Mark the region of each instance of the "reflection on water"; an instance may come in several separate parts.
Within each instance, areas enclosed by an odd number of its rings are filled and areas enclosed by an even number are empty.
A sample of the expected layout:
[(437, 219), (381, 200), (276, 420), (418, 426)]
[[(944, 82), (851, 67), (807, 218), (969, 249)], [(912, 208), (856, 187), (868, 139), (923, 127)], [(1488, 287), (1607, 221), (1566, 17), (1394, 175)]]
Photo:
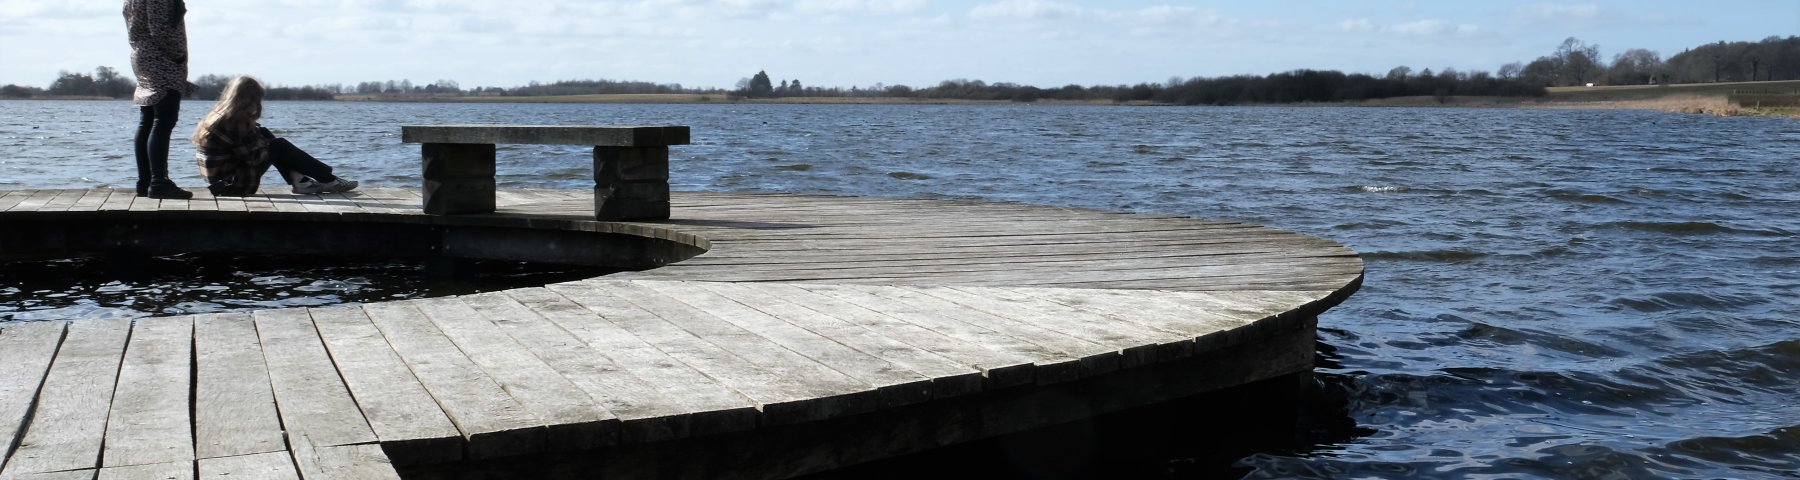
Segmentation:
[(611, 271), (591, 268), (505, 262), (482, 262), (473, 273), (452, 279), (427, 275), (422, 265), (414, 263), (299, 256), (177, 255), (137, 261), (83, 258), (0, 263), (0, 326), (9, 321), (109, 318), (196, 314), (262, 309), (318, 306), (456, 295), (554, 283), (602, 275)]
[[(1321, 341), (1334, 352), (1320, 398), (1337, 398), (1364, 434), (1325, 436), (1301, 447), (1265, 449), (1235, 461), (1255, 478), (1792, 478), (1800, 463), (1800, 188), (1800, 122), (1782, 119), (1705, 117), (1633, 111), (1421, 108), (1158, 108), (1061, 106), (647, 105), (461, 105), (274, 102), (266, 123), (369, 187), (418, 187), (417, 146), (399, 143), (399, 125), (440, 123), (691, 124), (695, 143), (672, 149), (672, 182), (677, 190), (784, 192), (891, 197), (972, 198), (1246, 221), (1330, 238), (1367, 255), (1369, 274), (1359, 294), (1321, 318)], [(75, 188), (127, 184), (133, 173), (126, 156), (132, 129), (127, 102), (0, 102), (0, 188)], [(501, 187), (590, 188), (582, 148), (518, 146), (501, 153)], [(1160, 466), (1206, 455), (1178, 450), (1153, 461), (1115, 465), (1114, 472), (1161, 472)]]

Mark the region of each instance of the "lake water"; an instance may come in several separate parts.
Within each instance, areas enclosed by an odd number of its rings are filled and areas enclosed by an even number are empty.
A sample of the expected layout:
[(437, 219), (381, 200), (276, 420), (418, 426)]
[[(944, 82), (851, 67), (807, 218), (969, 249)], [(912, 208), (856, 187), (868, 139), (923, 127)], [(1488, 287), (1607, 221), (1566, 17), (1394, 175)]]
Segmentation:
[[(1369, 272), (1362, 292), (1320, 319), (1324, 392), (1358, 425), (1296, 448), (1258, 453), (1237, 461), (1251, 478), (1796, 478), (1800, 457), (1800, 121), (1599, 110), (1302, 108), (1184, 108), (1020, 105), (1005, 106), (396, 104), (270, 103), (265, 124), (369, 187), (418, 187), (418, 147), (399, 142), (400, 125), (440, 123), (691, 124), (694, 144), (673, 149), (672, 183), (677, 190), (782, 192), (890, 197), (975, 198), (1244, 221), (1330, 238), (1364, 254)], [(135, 174), (129, 148), (136, 110), (125, 102), (0, 101), (0, 189), (130, 186)], [(500, 187), (589, 188), (592, 178), (585, 148), (502, 147)], [(178, 184), (198, 187), (189, 147), (181, 142), (173, 155)], [(181, 137), (207, 104), (189, 101)]]

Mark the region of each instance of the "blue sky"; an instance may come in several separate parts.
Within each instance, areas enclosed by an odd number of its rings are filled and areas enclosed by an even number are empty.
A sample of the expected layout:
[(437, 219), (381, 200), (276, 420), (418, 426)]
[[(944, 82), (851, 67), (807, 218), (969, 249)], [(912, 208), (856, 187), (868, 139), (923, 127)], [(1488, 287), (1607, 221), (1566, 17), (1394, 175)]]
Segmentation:
[[(1496, 70), (1502, 64), (1544, 56), (1571, 35), (1598, 46), (1606, 59), (1628, 48), (1647, 48), (1667, 57), (1701, 43), (1800, 35), (1800, 0), (1650, 0), (1577, 2), (1353, 1), (975, 0), (187, 0), (193, 74), (252, 74), (279, 85), (302, 85), (407, 79), (419, 85), (447, 78), (465, 86), (517, 86), (533, 80), (592, 79), (641, 80), (697, 87), (730, 87), (759, 70), (811, 86), (932, 85), (949, 78), (1046, 86), (1162, 82), (1177, 77), (1261, 74), (1304, 68), (1380, 73), (1400, 64), (1420, 69)], [(90, 72), (101, 64), (130, 72), (120, 0), (0, 0), (0, 82), (45, 87), (62, 71)]]

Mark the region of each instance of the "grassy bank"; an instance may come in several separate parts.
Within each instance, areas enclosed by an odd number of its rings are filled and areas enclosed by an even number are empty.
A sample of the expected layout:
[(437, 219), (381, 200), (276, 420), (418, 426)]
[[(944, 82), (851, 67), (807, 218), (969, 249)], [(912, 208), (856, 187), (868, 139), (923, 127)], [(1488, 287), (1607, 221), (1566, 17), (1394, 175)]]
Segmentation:
[(1790, 95), (1800, 94), (1800, 81), (1772, 81), (1768, 82), (1753, 82), (1651, 86), (1551, 87), (1547, 96), (1539, 98), (1450, 96), (1446, 97), (1400, 97), (1366, 101), (1355, 104), (1366, 106), (1420, 106), (1603, 109), (1635, 109), (1723, 116), (1776, 116), (1800, 119), (1800, 107), (1743, 107), (1728, 100), (1731, 95), (1759, 93)]
[(1767, 116), (1781, 116), (1800, 119), (1800, 109), (1792, 107), (1746, 107), (1731, 103), (1728, 99), (1730, 95), (1764, 93), (1788, 95), (1800, 94), (1800, 81), (1767, 81), (1702, 84), (1626, 86), (1564, 87), (1551, 88), (1548, 96), (1543, 99), (1545, 106), (1564, 108), (1619, 108), (1644, 109), (1684, 113), (1730, 116), (1760, 115)]

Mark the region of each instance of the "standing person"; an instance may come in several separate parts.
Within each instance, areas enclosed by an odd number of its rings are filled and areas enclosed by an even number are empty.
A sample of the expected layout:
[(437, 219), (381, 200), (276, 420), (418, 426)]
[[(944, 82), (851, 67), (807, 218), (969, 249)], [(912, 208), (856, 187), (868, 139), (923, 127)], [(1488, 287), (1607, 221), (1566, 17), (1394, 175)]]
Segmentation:
[(136, 195), (162, 199), (189, 199), (193, 194), (178, 187), (168, 178), (168, 159), (172, 132), (179, 115), (181, 97), (196, 90), (197, 86), (187, 80), (187, 42), (184, 19), (186, 11), (184, 0), (125, 0), (123, 10), (132, 49), (131, 61), (138, 85), (133, 99), (140, 111), (140, 122), (135, 136), (134, 149), (138, 172)]
[(222, 92), (219, 100), (200, 122), (192, 139), (197, 148), (197, 158), (201, 172), (213, 194), (220, 196), (246, 196), (256, 193), (261, 178), (270, 166), (274, 166), (297, 194), (337, 193), (356, 189), (358, 182), (333, 175), (332, 168), (257, 123), (260, 118), (265, 88), (253, 77), (241, 76), (233, 79)]

